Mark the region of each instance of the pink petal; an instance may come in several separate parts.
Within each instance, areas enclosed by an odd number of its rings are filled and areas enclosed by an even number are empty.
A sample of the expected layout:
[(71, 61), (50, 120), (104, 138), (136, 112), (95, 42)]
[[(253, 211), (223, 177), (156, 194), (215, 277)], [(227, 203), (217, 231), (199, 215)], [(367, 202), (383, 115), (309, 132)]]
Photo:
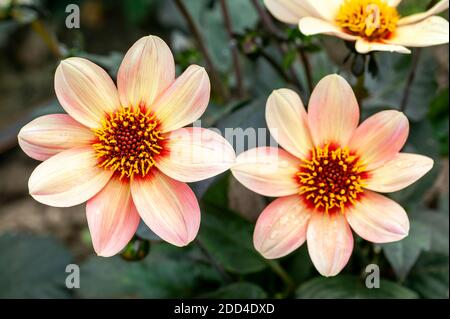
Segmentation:
[(268, 259), (272, 259), (282, 257), (290, 253), (302, 245), (305, 241), (307, 224), (310, 217), (310, 213), (302, 203), (298, 195), (294, 195), (286, 197), (278, 198), (266, 207), (259, 217), (256, 224), (253, 238), (255, 249)]
[(58, 207), (68, 207), (80, 204), (88, 200), (100, 191), (106, 184), (112, 176), (112, 171), (100, 169), (93, 150), (91, 146), (84, 146), (67, 150), (55, 155), (38, 165), (31, 175), (28, 184), (30, 195), (37, 201), (47, 205)]
[(87, 145), (94, 139), (93, 132), (73, 119), (69, 115), (63, 114), (52, 114), (39, 117), (30, 122), (21, 129), (18, 135), (18, 142), (23, 151), (29, 156), (35, 159), (43, 161), (60, 152), (74, 147)]
[(407, 236), (409, 231), (409, 222), (408, 217), (403, 208), (398, 204), (392, 200), (379, 194), (366, 190), (361, 200), (357, 202), (355, 206), (348, 209), (345, 214), (348, 222), (352, 228), (358, 235), (367, 240), (376, 243), (386, 243), (400, 240)]
[(150, 177), (145, 179), (136, 179), (132, 181), (131, 186), (132, 197), (140, 216), (149, 228), (165, 241), (177, 246), (186, 246), (195, 238), (198, 232), (200, 223), (200, 209), (196, 198), (192, 190), (184, 183), (174, 180), (158, 171), (155, 170), (154, 174)]
[(280, 145), (286, 150), (292, 154), (300, 158), (304, 158), (308, 156), (310, 151), (313, 146), (310, 135), (307, 120), (307, 115), (302, 102), (298, 94), (291, 90), (287, 89), (280, 89), (272, 92), (268, 99), (266, 106), (266, 121), (271, 134)]
[(326, 21), (322, 19), (308, 16), (303, 18), (299, 22), (299, 28), (302, 33), (306, 35), (326, 34), (329, 35), (336, 36), (345, 40), (353, 41), (357, 39), (357, 37), (353, 35), (343, 32), (342, 29), (335, 25), (330, 22)]
[(62, 106), (70, 116), (85, 126), (92, 128), (96, 128), (100, 126), (101, 121), (106, 113), (114, 112), (120, 105), (117, 90), (115, 85), (105, 70), (93, 63), (83, 58), (72, 57), (64, 60), (60, 63), (56, 71), (54, 84), (57, 97)]
[(270, 196), (277, 197), (291, 195), (297, 193), (299, 187), (296, 176), (299, 165), (299, 160), (280, 148), (268, 147), (259, 147), (247, 151), (240, 154), (236, 159), (236, 164), (231, 167), (232, 174), (236, 179), (246, 187), (255, 192), (265, 196)]
[(403, 113), (393, 110), (387, 111), (382, 111), (366, 119), (357, 129), (350, 142), (350, 149), (355, 150), (360, 155), (362, 160), (367, 166), (367, 170), (371, 170), (380, 167), (395, 157), (404, 145), (408, 136), (409, 128), (408, 118)]
[(370, 42), (364, 39), (361, 38), (356, 41), (355, 47), (357, 52), (364, 54), (368, 53), (372, 51), (381, 51), (396, 52), (406, 54), (408, 54), (412, 52), (407, 48), (403, 46), (395, 44), (384, 43), (376, 42)]
[(366, 183), (365, 188), (378, 192), (394, 192), (402, 189), (414, 183), (428, 172), (433, 166), (433, 160), (428, 157), (416, 154), (398, 153), (394, 158), (382, 166), (372, 171), (370, 177)]
[(321, 275), (326, 276), (335, 276), (345, 267), (351, 255), (353, 248), (353, 236), (350, 228), (344, 216), (339, 213), (330, 214), (314, 213), (309, 222), (307, 230), (307, 243), (309, 254), (314, 265)]
[(308, 121), (312, 137), (316, 146), (327, 143), (337, 143), (341, 146), (346, 146), (354, 132), (358, 124), (359, 118), (359, 110), (358, 103), (351, 87), (345, 79), (335, 74), (324, 77), (317, 85), (313, 91), (309, 102), (308, 117)]
[(210, 93), (210, 82), (207, 74), (204, 68), (196, 65), (190, 65), (183, 73), (164, 93), (155, 103), (152, 108), (158, 118), (162, 123), (162, 132), (168, 132), (180, 128), (197, 120), (205, 111), (209, 101)]
[(392, 38), (391, 38), (385, 42), (406, 46), (417, 47), (422, 47), (449, 43), (449, 22), (444, 18), (437, 16), (432, 16), (422, 21), (415, 23), (401, 26), (397, 28)]
[(398, 22), (398, 26), (416, 23), (434, 15), (438, 14), (448, 9), (449, 5), (449, 0), (442, 0), (435, 4), (433, 7), (426, 11), (401, 18)]
[(142, 105), (147, 107), (151, 106), (159, 95), (174, 81), (175, 75), (175, 67), (173, 55), (165, 42), (160, 38), (156, 36), (147, 36), (140, 39), (129, 49), (124, 58), (118, 72), (117, 79), (118, 88), (121, 102), (123, 106), (137, 106)]
[(219, 134), (211, 130), (195, 127), (187, 127), (170, 132), (167, 137), (167, 144), (168, 154), (156, 159), (156, 166), (165, 174), (179, 181), (186, 182), (194, 182), (215, 176), (229, 169), (235, 160), (235, 153), (228, 141)]
[(99, 256), (108, 257), (115, 255), (124, 248), (136, 232), (140, 219), (139, 215), (132, 201), (129, 183), (120, 181), (113, 177), (101, 191), (87, 202), (86, 211), (88, 224), (94, 248), (96, 252)]

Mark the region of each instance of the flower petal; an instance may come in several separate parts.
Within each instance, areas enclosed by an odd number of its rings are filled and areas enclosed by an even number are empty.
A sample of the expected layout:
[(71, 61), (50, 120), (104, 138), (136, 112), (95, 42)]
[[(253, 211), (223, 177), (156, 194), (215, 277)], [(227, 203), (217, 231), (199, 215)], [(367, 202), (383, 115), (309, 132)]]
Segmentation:
[(449, 5), (449, 0), (442, 0), (435, 4), (433, 7), (426, 11), (401, 18), (398, 22), (399, 26), (403, 25), (412, 24), (426, 19), (427, 18), (440, 13), (448, 9)]
[(115, 85), (105, 70), (93, 63), (85, 59), (76, 57), (72, 57), (62, 61), (57, 68), (54, 82), (55, 90), (58, 100), (69, 115), (82, 124), (91, 128), (98, 128), (101, 124), (101, 120), (105, 114), (112, 112), (120, 106), (117, 90)]
[(387, 0), (388, 5), (392, 7), (396, 7), (400, 4), (402, 0)]
[(291, 195), (297, 193), (299, 185), (296, 179), (296, 174), (298, 171), (299, 160), (285, 151), (279, 148), (269, 147), (259, 147), (247, 151), (240, 154), (236, 159), (236, 164), (231, 167), (232, 174), (236, 179), (246, 187), (255, 192), (265, 196), (270, 196), (277, 197)]
[(264, 0), (265, 5), (271, 14), (279, 20), (286, 23), (291, 24), (297, 24), (301, 17), (312, 16), (315, 14), (314, 10), (310, 6), (308, 2), (301, 0)]
[(168, 153), (156, 159), (156, 166), (165, 174), (179, 181), (186, 182), (193, 182), (209, 178), (219, 174), (229, 169), (235, 160), (235, 153), (228, 141), (219, 134), (211, 130), (195, 127), (187, 127), (170, 132), (167, 137), (168, 141), (167, 145)]
[(299, 28), (302, 33), (306, 35), (326, 34), (336, 36), (345, 40), (353, 41), (357, 39), (357, 37), (353, 35), (344, 32), (337, 26), (327, 21), (323, 20), (319, 18), (311, 17), (303, 17), (299, 22)]
[(132, 201), (129, 183), (120, 181), (116, 178), (112, 178), (101, 191), (87, 202), (86, 211), (88, 224), (94, 248), (96, 252), (99, 256), (108, 257), (115, 255), (123, 249), (131, 239), (135, 233), (139, 224), (140, 218), (138, 213)]
[(209, 101), (210, 93), (210, 83), (209, 78), (204, 68), (197, 65), (190, 65), (163, 94), (155, 103), (152, 108), (157, 117), (162, 123), (162, 132), (168, 132), (180, 128), (197, 120), (205, 111)]
[(158, 171), (156, 171), (151, 177), (143, 179), (137, 178), (131, 182), (131, 191), (134, 202), (141, 217), (148, 227), (160, 237), (164, 240), (176, 246), (184, 246), (189, 244), (196, 236), (198, 232), (200, 223), (200, 209), (196, 198), (192, 190), (184, 183), (174, 180)]
[(408, 118), (403, 113), (393, 110), (388, 110), (379, 112), (365, 120), (357, 129), (350, 142), (350, 149), (356, 151), (366, 166), (366, 170), (371, 170), (379, 167), (386, 163), (395, 157), (404, 145), (408, 136), (409, 128)]
[(290, 253), (299, 247), (305, 242), (307, 225), (311, 214), (302, 203), (298, 195), (279, 198), (275, 200), (266, 207), (259, 217), (256, 224), (253, 238), (255, 249), (267, 259), (272, 259), (282, 257)]
[(422, 47), (443, 44), (449, 42), (449, 22), (444, 18), (437, 16), (432, 16), (420, 22), (401, 26), (397, 28), (392, 38), (385, 42), (406, 46), (417, 47)]
[(35, 119), (23, 127), (18, 134), (18, 142), (23, 151), (29, 156), (38, 160), (43, 161), (60, 152), (71, 148), (86, 145), (92, 141), (94, 137), (92, 131), (75, 120), (68, 115), (64, 114), (53, 114), (41, 116)]
[(91, 146), (84, 146), (67, 150), (53, 156), (36, 167), (29, 179), (28, 185), (31, 196), (37, 201), (47, 205), (58, 207), (68, 207), (80, 204), (88, 200), (100, 191), (106, 184), (112, 176), (112, 171), (100, 169), (93, 150)]
[(372, 51), (381, 51), (396, 52), (406, 54), (410, 54), (411, 52), (409, 49), (403, 46), (395, 44), (382, 43), (378, 42), (370, 42), (364, 39), (360, 38), (356, 41), (355, 48), (359, 53), (364, 54), (368, 53)]
[(407, 236), (409, 231), (409, 222), (407, 214), (401, 206), (392, 200), (379, 194), (369, 191), (365, 191), (360, 201), (357, 202), (354, 207), (347, 209), (345, 215), (348, 222), (353, 230), (361, 237), (373, 243), (386, 243), (400, 240)]
[(394, 192), (402, 189), (414, 183), (428, 172), (433, 166), (433, 160), (428, 157), (416, 154), (398, 153), (393, 159), (382, 166), (372, 171), (370, 177), (366, 183), (365, 188), (378, 192)]
[(126, 54), (120, 66), (117, 77), (118, 89), (122, 105), (126, 107), (143, 105), (147, 107), (151, 106), (159, 95), (174, 81), (175, 75), (175, 65), (173, 56), (167, 44), (160, 38), (156, 36), (146, 36), (136, 41)]
[(312, 137), (316, 146), (330, 142), (338, 143), (342, 146), (346, 146), (349, 140), (357, 127), (359, 119), (359, 110), (358, 103), (351, 87), (345, 79), (335, 74), (324, 77), (317, 85), (313, 91), (309, 102), (308, 115), (308, 121)]
[(307, 157), (313, 145), (311, 139), (307, 119), (307, 115), (302, 102), (297, 93), (289, 89), (280, 89), (272, 92), (268, 99), (266, 107), (266, 121), (271, 134), (280, 145), (286, 150), (292, 154), (300, 158)]
[(353, 248), (353, 236), (350, 228), (344, 216), (339, 213), (330, 214), (314, 213), (312, 215), (307, 228), (307, 243), (309, 254), (314, 265), (321, 275), (326, 276), (335, 276), (345, 267), (351, 255)]

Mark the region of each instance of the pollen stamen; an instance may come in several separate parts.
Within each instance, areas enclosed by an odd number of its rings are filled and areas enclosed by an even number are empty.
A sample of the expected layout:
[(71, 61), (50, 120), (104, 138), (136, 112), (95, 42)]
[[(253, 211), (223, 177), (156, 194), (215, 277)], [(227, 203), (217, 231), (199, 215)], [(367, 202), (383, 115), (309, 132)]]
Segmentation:
[(303, 159), (299, 167), (297, 178), (300, 184), (299, 193), (309, 206), (316, 210), (327, 214), (335, 211), (343, 213), (348, 205), (354, 205), (361, 197), (367, 176), (363, 165), (358, 156), (350, 152), (348, 148), (342, 148), (334, 145), (327, 144), (322, 147), (316, 147), (310, 150), (310, 158)]
[(122, 108), (114, 113), (107, 115), (102, 121), (102, 127), (93, 131), (98, 141), (92, 145), (99, 160), (99, 167), (117, 172), (119, 179), (127, 178), (131, 179), (135, 176), (144, 176), (148, 174), (151, 169), (155, 164), (155, 156), (159, 155), (163, 149), (163, 138), (159, 129), (159, 124), (154, 115), (146, 114), (139, 108), (134, 109), (128, 108)]
[(341, 6), (335, 20), (338, 25), (349, 34), (360, 36), (372, 41), (386, 39), (390, 37), (397, 27), (397, 23), (400, 17), (395, 7), (389, 6), (385, 0), (345, 0)]

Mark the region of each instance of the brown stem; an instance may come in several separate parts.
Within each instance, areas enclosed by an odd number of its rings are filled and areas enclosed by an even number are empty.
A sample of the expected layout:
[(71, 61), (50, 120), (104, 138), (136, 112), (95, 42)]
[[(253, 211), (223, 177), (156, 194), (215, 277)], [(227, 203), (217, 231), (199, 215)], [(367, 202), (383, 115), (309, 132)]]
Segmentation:
[(413, 83), (416, 75), (416, 71), (422, 50), (421, 49), (417, 49), (413, 52), (412, 57), (412, 62), (410, 71), (407, 80), (403, 93), (403, 95), (400, 106), (400, 110), (403, 112), (405, 111), (407, 106), (411, 89)]
[[(287, 52), (287, 48), (280, 43), (287, 40), (283, 33), (278, 29), (271, 18), (268, 14), (267, 11), (262, 8), (258, 0), (251, 0), (254, 7), (261, 19), (261, 21), (264, 27), (272, 36), (276, 41), (277, 49), (283, 57)], [(282, 74), (283, 78), (290, 83), (298, 87), (299, 91), (303, 91), (303, 87), (296, 74), (295, 70), (291, 65), (289, 68), (289, 74), (291, 78), (287, 75), (281, 67), (277, 66), (275, 61), (272, 58), (271, 62), (267, 57), (263, 55), (268, 61), (271, 65), (275, 67), (280, 74)], [(282, 72), (279, 71), (280, 67)], [(284, 77), (287, 76), (287, 79)]]
[(212, 83), (218, 93), (224, 100), (228, 100), (229, 95), (225, 87), (220, 79), (219, 74), (214, 65), (205, 44), (201, 35), (191, 15), (184, 4), (182, 0), (174, 0), (175, 3), (178, 9), (185, 20), (205, 60), (207, 68), (211, 76)]
[(232, 24), (229, 13), (227, 5), (225, 0), (220, 0), (220, 3), (224, 20), (225, 25), (228, 35), (230, 43), (230, 48), (232, 56), (234, 69), (236, 78), (236, 82), (238, 90), (238, 97), (242, 97), (245, 95), (239, 58), (238, 50), (236, 45), (236, 41), (233, 36)]

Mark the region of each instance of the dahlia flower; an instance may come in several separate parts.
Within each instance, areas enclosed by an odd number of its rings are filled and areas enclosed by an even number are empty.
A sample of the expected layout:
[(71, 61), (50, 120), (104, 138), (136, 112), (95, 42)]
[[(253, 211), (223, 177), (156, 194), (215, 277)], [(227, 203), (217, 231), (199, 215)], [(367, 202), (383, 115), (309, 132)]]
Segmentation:
[(266, 7), (280, 21), (291, 24), (298, 24), (301, 32), (306, 35), (323, 34), (333, 35), (348, 41), (356, 41), (355, 49), (362, 54), (372, 51), (394, 51), (402, 53), (410, 53), (409, 47), (423, 47), (441, 44), (449, 42), (449, 26), (448, 21), (441, 17), (435, 15), (447, 9), (449, 5), (449, 0), (441, 0), (427, 11), (403, 17), (398, 13), (397, 7), (402, 0), (264, 0)]
[(307, 114), (300, 98), (294, 91), (287, 89), (275, 90), (268, 99), (266, 109), (266, 121), (271, 134), (284, 149), (273, 147), (263, 147), (251, 149), (238, 155), (231, 170), (236, 179), (249, 189), (264, 196), (278, 197), (263, 210), (256, 223), (253, 240), (256, 250), (266, 258), (271, 259), (285, 256), (299, 247), (306, 241), (310, 257), (318, 271), (325, 276), (333, 276), (339, 273), (348, 261), (353, 249), (352, 229), (363, 239), (376, 243), (386, 243), (400, 240), (409, 234), (409, 221), (404, 209), (398, 203), (376, 192), (387, 193), (397, 191), (406, 187), (416, 181), (432, 168), (433, 160), (424, 156), (400, 152), (408, 136), (409, 126), (406, 116), (401, 112), (390, 110), (380, 112), (370, 117), (359, 125), (359, 106), (350, 85), (339, 75), (329, 75), (318, 83), (311, 96)]
[(199, 118), (206, 109), (210, 94), (210, 81), (203, 67), (191, 65), (175, 81), (175, 67), (172, 53), (164, 41), (155, 36), (147, 36), (137, 41), (126, 54), (118, 72), (117, 87), (103, 69), (88, 60), (76, 57), (63, 60), (57, 68), (55, 76), (55, 89), (58, 100), (68, 114), (55, 114), (39, 117), (22, 128), (18, 136), (19, 144), (25, 153), (35, 159), (43, 161), (33, 172), (29, 180), (29, 192), (35, 200), (48, 205), (60, 207), (74, 206), (87, 201), (86, 210), (88, 224), (96, 254), (109, 257), (119, 252), (129, 241), (135, 233), (141, 218), (156, 234), (169, 243), (180, 246), (186, 245), (194, 239), (198, 231), (200, 222), (200, 209), (195, 195), (186, 183), (208, 178), (227, 170), (235, 158), (234, 150), (224, 138), (213, 131), (196, 127), (182, 128)]

